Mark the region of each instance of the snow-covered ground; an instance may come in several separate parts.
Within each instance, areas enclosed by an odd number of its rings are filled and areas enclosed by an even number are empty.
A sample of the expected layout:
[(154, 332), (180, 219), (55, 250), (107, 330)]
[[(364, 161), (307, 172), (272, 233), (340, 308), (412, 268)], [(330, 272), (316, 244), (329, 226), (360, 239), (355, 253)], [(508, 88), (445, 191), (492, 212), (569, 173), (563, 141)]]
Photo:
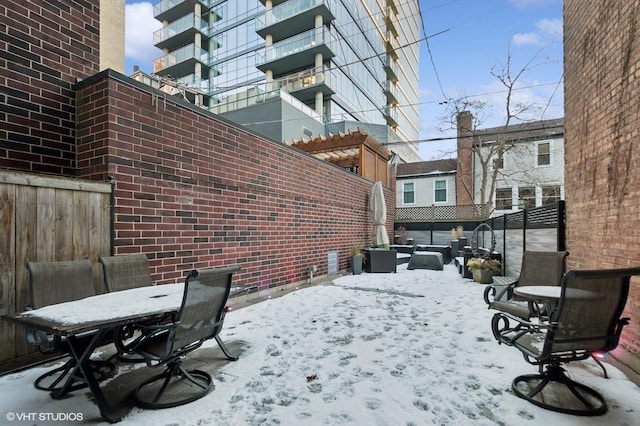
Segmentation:
[[(405, 265), (399, 265), (397, 274), (367, 274), (340, 277), (331, 285), (312, 286), (230, 312), (221, 335), (228, 344), (242, 342), (244, 349), (240, 359), (224, 365), (215, 376), (215, 389), (206, 397), (187, 405), (163, 410), (134, 409), (120, 424), (125, 425), (419, 425), (639, 425), (640, 389), (613, 366), (607, 365), (609, 379), (603, 378), (600, 368), (592, 360), (574, 363), (568, 368), (570, 376), (600, 391), (608, 401), (609, 411), (600, 417), (579, 417), (543, 410), (515, 396), (510, 389), (512, 379), (517, 375), (536, 372), (537, 368), (527, 364), (517, 349), (496, 344), (490, 330), (491, 313), (481, 299), (484, 286), (460, 277), (453, 265), (445, 265), (444, 271), (407, 270)], [(46, 392), (36, 391), (31, 383), (44, 370), (33, 368), (0, 378), (0, 424), (80, 424), (85, 422), (39, 421), (37, 415), (30, 421), (20, 421), (11, 414), (32, 413), (94, 413), (97, 409), (87, 398), (86, 392), (76, 392), (73, 397), (54, 402)]]

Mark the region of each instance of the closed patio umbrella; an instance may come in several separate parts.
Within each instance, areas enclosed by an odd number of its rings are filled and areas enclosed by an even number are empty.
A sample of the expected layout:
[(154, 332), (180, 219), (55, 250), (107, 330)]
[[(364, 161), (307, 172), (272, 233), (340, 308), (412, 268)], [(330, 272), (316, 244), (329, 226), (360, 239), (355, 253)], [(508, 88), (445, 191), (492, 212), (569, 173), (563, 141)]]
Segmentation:
[(389, 248), (389, 238), (385, 227), (386, 219), (386, 206), (382, 183), (378, 181), (373, 185), (370, 196), (369, 205), (369, 211), (371, 219), (373, 223), (373, 231), (372, 238), (374, 247), (380, 247)]

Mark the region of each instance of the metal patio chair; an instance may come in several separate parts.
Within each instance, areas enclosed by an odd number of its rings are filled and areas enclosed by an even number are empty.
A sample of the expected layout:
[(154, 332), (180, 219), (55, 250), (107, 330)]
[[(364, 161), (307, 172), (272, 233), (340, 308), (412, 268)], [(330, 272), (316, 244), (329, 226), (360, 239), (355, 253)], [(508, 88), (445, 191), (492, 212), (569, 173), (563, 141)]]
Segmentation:
[[(150, 273), (148, 259), (145, 254), (132, 254), (130, 255), (123, 255), (99, 257), (98, 260), (102, 266), (104, 287), (107, 292), (114, 292), (155, 285), (152, 280)], [(136, 338), (136, 330), (129, 325), (124, 325), (116, 330), (114, 334), (114, 344), (117, 350), (116, 356), (119, 361), (130, 363), (144, 362), (145, 360), (138, 356), (131, 356), (127, 347), (128, 342)]]
[(513, 289), (520, 286), (537, 285), (559, 286), (565, 271), (566, 257), (570, 254), (566, 251), (525, 251), (523, 255), (520, 273), (518, 278), (493, 276), (494, 283), (486, 287), (484, 293), (484, 300), (490, 309), (506, 312), (523, 319), (528, 319), (532, 316), (541, 314), (538, 306), (514, 294)]
[(186, 371), (182, 366), (182, 359), (188, 354), (198, 348), (207, 340), (215, 338), (227, 359), (234, 361), (238, 358), (232, 355), (219, 336), (223, 323), (226, 311), (225, 307), (230, 291), (233, 273), (240, 269), (236, 266), (231, 267), (196, 270), (189, 273), (186, 280), (181, 308), (170, 323), (157, 325), (137, 324), (143, 334), (130, 347), (132, 352), (143, 357), (149, 367), (164, 366), (164, 372), (147, 379), (134, 390), (134, 399), (139, 406), (147, 408), (166, 408), (189, 403), (206, 395), (213, 388), (213, 379), (209, 373), (199, 370)]
[[(601, 415), (607, 411), (607, 405), (603, 396), (595, 390), (573, 380), (566, 375), (562, 365), (574, 361), (584, 360), (598, 353), (608, 352), (617, 346), (623, 326), (628, 325), (628, 318), (621, 318), (627, 298), (631, 276), (640, 274), (640, 267), (623, 269), (570, 271), (562, 279), (560, 297), (551, 314), (549, 322), (529, 322), (504, 312), (497, 312), (492, 320), (492, 331), (498, 342), (513, 346), (520, 350), (528, 363), (539, 367), (539, 374), (522, 375), (515, 378), (512, 383), (512, 388), (516, 395), (542, 408), (575, 415)], [(510, 322), (516, 325), (509, 326)]]
[[(30, 304), (25, 307), (26, 310), (36, 309), (46, 306), (76, 300), (95, 295), (92, 265), (90, 260), (81, 260), (77, 261), (43, 262), (28, 262), (26, 266), (29, 272)], [(58, 336), (54, 336), (40, 330), (27, 329), (27, 340), (32, 344), (43, 354), (50, 354), (57, 353), (64, 355), (69, 353), (69, 349), (65, 339)], [(38, 389), (52, 392), (66, 379), (69, 373), (75, 366), (75, 361), (71, 357), (65, 364), (52, 370), (46, 372), (36, 379), (34, 386)], [(94, 371), (98, 376), (99, 380), (112, 376), (116, 368), (111, 362), (101, 361), (92, 362)], [(77, 382), (67, 389), (71, 391), (87, 386), (83, 377), (73, 378)], [(90, 333), (79, 338), (91, 339)]]
[(133, 254), (131, 255), (124, 255), (101, 257), (98, 259), (102, 266), (103, 271), (104, 287), (107, 292), (112, 292), (154, 285), (150, 275), (148, 259), (145, 254)]

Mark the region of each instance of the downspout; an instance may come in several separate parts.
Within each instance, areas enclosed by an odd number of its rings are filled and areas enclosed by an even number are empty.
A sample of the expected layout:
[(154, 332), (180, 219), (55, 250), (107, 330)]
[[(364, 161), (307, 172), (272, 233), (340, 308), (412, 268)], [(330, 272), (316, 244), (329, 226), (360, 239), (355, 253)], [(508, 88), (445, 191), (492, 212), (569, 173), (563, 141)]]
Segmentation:
[(113, 177), (109, 175), (108, 180), (111, 186), (110, 201), (110, 256), (114, 256), (115, 244), (115, 181)]

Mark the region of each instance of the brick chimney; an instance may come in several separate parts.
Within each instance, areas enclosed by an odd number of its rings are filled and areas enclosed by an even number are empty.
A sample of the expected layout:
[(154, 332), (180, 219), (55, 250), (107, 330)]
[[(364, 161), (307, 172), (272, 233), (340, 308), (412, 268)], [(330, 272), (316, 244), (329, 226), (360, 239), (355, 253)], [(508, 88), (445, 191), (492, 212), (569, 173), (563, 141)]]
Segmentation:
[(456, 203), (459, 205), (470, 205), (474, 204), (474, 187), (473, 183), (474, 172), (473, 161), (474, 157), (473, 148), (473, 115), (468, 111), (461, 111), (457, 117), (457, 158), (456, 181)]

